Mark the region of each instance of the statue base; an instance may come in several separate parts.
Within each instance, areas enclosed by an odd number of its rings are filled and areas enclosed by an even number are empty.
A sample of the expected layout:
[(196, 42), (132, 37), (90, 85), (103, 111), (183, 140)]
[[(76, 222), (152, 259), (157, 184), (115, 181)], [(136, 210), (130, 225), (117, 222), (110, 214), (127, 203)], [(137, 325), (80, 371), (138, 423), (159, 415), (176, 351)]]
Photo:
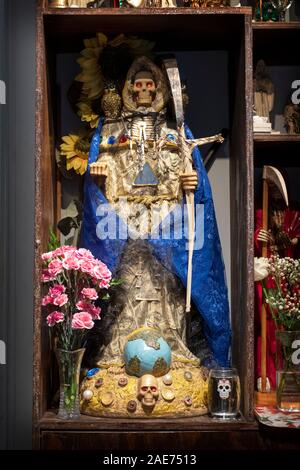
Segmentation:
[(81, 413), (97, 417), (152, 418), (159, 418), (170, 417), (179, 418), (203, 415), (207, 413), (207, 382), (202, 368), (187, 365), (183, 367), (177, 368), (173, 367), (165, 376), (157, 378), (158, 392), (154, 406), (144, 406), (142, 402), (140, 378), (126, 374), (124, 367), (118, 370), (114, 367), (104, 370), (100, 370), (91, 377), (87, 377), (82, 384), (81, 393)]

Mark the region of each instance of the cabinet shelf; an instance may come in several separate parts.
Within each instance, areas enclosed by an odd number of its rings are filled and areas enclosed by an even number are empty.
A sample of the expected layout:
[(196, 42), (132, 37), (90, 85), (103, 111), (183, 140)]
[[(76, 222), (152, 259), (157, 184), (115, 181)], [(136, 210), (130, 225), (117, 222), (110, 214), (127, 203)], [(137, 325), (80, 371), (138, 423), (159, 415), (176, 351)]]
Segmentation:
[(257, 144), (261, 144), (288, 143), (295, 142), (300, 143), (300, 134), (269, 134), (265, 135), (265, 134), (254, 133), (254, 143)]
[(237, 9), (233, 8), (213, 9), (170, 8), (153, 8), (123, 9), (103, 8), (101, 9), (44, 9), (42, 15), (48, 43), (58, 51), (78, 51), (82, 46), (82, 39), (99, 31), (109, 35), (123, 34), (132, 34), (146, 38), (155, 38), (161, 49), (173, 50), (176, 43), (176, 50), (198, 50), (200, 43), (203, 50), (208, 50), (222, 47), (222, 49), (235, 47), (235, 36), (239, 35), (244, 25), (244, 15), (250, 14), (251, 9), (247, 8)]
[(111, 14), (114, 16), (141, 16), (145, 15), (149, 16), (156, 15), (163, 16), (187, 14), (196, 16), (201, 15), (214, 15), (212, 16), (221, 15), (241, 15), (250, 14), (253, 10), (249, 7), (236, 8), (232, 7), (214, 8), (185, 8), (181, 7), (171, 8), (126, 8), (122, 9), (116, 8), (51, 8), (47, 6), (41, 9), (44, 15), (71, 16), (75, 17), (79, 15), (90, 16)]
[(257, 429), (258, 425), (254, 419), (252, 422), (247, 421), (242, 417), (231, 421), (215, 420), (207, 416), (180, 418), (149, 419), (101, 418), (97, 418), (83, 415), (77, 420), (67, 421), (59, 419), (54, 411), (47, 411), (38, 423), (41, 429), (73, 430), (77, 428), (93, 431), (110, 430), (136, 431), (140, 430), (147, 431), (179, 430), (177, 431), (210, 430), (226, 431), (235, 430), (250, 430)]
[(280, 30), (278, 31), (287, 30), (300, 29), (300, 21), (284, 22), (254, 22), (253, 20), (253, 26), (254, 34), (255, 34), (257, 30), (270, 31), (275, 31)]

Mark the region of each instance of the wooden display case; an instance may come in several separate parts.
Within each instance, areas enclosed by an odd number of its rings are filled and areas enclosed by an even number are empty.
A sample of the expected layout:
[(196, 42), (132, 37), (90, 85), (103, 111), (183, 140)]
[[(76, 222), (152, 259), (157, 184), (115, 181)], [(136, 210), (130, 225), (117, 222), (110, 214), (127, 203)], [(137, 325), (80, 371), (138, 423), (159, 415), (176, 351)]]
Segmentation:
[[(274, 23), (253, 23), (253, 63), (254, 67), (259, 59), (265, 60), (271, 78), (274, 71), (277, 72), (275, 87), (275, 102), (281, 102), (281, 108), (271, 113), (271, 120), (275, 128), (274, 114), (283, 114), (285, 105), (288, 104), (288, 98), (291, 92), (291, 76), (296, 81), (300, 76), (300, 64), (298, 48), (300, 36), (300, 21), (290, 21), (292, 22)], [(286, 181), (289, 198), (300, 203), (299, 179), (300, 173), (299, 164), (300, 134), (288, 134), (282, 128), (280, 134), (264, 134), (254, 133), (254, 165), (255, 209), (261, 207), (262, 190), (262, 171), (264, 165), (271, 165), (280, 170)], [(276, 402), (276, 393), (273, 391), (269, 393), (255, 393), (255, 403), (259, 405), (269, 404), (275, 406)]]
[[(36, 119), (36, 214), (35, 237), (36, 252), (35, 266), (34, 359), (34, 448), (39, 449), (83, 448), (108, 450), (153, 449), (174, 448), (187, 451), (197, 445), (198, 449), (215, 447), (217, 439), (225, 449), (232, 441), (232, 447), (241, 447), (241, 439), (254, 447), (258, 438), (254, 433), (257, 428), (253, 415), (254, 369), (254, 344), (253, 317), (254, 313), (253, 272), (253, 156), (252, 111), (252, 16), (250, 8), (196, 9), (47, 9), (47, 2), (40, 1), (37, 12), (37, 96)], [(240, 373), (242, 393), (241, 418), (234, 422), (224, 423), (213, 420), (207, 416), (197, 418), (177, 419), (111, 419), (82, 416), (79, 421), (63, 421), (56, 418), (55, 410), (50, 409), (52, 396), (51, 374), (53, 359), (50, 352), (47, 327), (43, 323), (41, 313), (40, 256), (47, 246), (49, 226), (55, 226), (60, 214), (60, 186), (56, 178), (55, 147), (57, 123), (60, 118), (56, 105), (55, 72), (57, 54), (81, 51), (83, 38), (91, 36), (98, 31), (111, 35), (122, 33), (132, 34), (155, 40), (158, 48), (162, 50), (204, 50), (227, 50), (229, 59), (230, 145), (230, 167), (232, 271), (231, 277), (233, 286), (231, 298), (233, 334), (233, 361)]]

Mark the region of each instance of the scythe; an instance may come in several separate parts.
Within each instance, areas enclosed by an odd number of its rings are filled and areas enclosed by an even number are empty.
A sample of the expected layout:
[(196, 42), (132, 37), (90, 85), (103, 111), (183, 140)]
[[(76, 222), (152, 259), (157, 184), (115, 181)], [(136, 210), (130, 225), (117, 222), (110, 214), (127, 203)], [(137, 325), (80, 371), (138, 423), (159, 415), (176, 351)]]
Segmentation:
[[(271, 187), (276, 189), (288, 207), (288, 196), (285, 181), (279, 170), (271, 166), (263, 166), (263, 200), (262, 223), (262, 229), (266, 231), (268, 230), (269, 195), (269, 190)], [(262, 382), (261, 386), (262, 392), (266, 392), (266, 380), (267, 376), (266, 365), (267, 345), (266, 341), (267, 333), (266, 329), (267, 319), (265, 303), (263, 303), (261, 309), (261, 382)], [(267, 242), (263, 242), (262, 249), (262, 257), (267, 258)]]

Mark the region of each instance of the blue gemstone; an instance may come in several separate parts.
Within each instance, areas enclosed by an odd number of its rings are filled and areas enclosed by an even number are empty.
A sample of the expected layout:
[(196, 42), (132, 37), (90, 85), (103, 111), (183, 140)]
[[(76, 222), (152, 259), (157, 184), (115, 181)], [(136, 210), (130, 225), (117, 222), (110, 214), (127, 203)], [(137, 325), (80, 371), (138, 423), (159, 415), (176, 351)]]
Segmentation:
[(92, 368), (94, 369), (90, 369), (87, 373), (86, 376), (89, 377), (91, 377), (95, 375), (100, 369), (98, 368)]
[(173, 134), (167, 134), (167, 140), (170, 141), (175, 141), (176, 140), (176, 136)]
[(109, 136), (107, 142), (109, 145), (113, 145), (116, 141), (116, 137), (114, 136)]

